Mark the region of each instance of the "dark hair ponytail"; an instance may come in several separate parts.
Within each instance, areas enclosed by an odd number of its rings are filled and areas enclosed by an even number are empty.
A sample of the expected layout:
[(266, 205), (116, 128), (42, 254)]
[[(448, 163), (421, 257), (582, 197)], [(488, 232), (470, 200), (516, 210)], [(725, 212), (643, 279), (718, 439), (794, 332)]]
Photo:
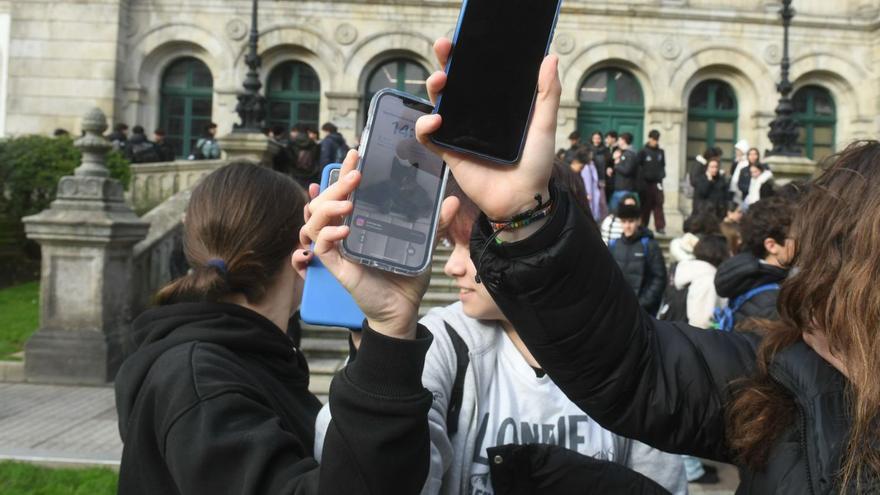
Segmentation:
[(252, 303), (260, 301), (297, 245), (299, 231), (304, 222), (303, 213), (306, 197), (304, 191), (291, 178), (243, 160), (234, 162), (215, 171), (203, 179), (194, 190), (187, 210), (184, 228), (184, 246), (187, 259), (192, 268), (188, 274), (170, 283), (157, 293), (157, 303), (161, 305), (183, 302), (215, 302), (233, 293), (241, 293)]

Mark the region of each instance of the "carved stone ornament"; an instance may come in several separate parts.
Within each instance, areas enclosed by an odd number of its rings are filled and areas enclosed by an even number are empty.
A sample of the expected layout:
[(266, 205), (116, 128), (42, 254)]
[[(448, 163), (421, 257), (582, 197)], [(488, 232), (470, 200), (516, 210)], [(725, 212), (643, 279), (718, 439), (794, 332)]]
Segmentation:
[(574, 37), (566, 33), (561, 33), (556, 38), (556, 47), (557, 51), (561, 54), (567, 54), (571, 53), (574, 49), (576, 44)]
[(781, 61), (782, 54), (779, 45), (775, 44), (772, 44), (767, 46), (764, 50), (763, 56), (766, 63), (770, 65), (779, 65)]
[(679, 57), (682, 51), (681, 45), (674, 39), (670, 37), (666, 37), (662, 42), (660, 48), (661, 54), (665, 59), (669, 60), (673, 60)]
[(358, 32), (356, 28), (351, 24), (347, 23), (343, 23), (338, 26), (335, 32), (335, 38), (337, 42), (343, 45), (347, 45), (352, 44), (356, 40), (358, 36)]
[(248, 28), (247, 24), (243, 21), (239, 19), (234, 19), (229, 21), (226, 25), (226, 33), (229, 38), (233, 40), (238, 41), (242, 40), (246, 36), (248, 32)]

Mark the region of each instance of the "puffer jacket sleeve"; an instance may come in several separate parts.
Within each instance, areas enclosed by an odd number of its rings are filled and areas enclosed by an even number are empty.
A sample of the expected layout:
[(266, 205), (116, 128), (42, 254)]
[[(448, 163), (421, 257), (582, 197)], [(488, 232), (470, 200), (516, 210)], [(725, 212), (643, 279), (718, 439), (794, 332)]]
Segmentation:
[(498, 245), (492, 242), (484, 253), (480, 252), (492, 232), (484, 216), (477, 220), (472, 234), (471, 253), (482, 279), (495, 300), (533, 354), (569, 398), (605, 428), (668, 452), (689, 454), (726, 462), (732, 458), (725, 444), (725, 406), (731, 398), (731, 381), (751, 374), (755, 367), (756, 336), (738, 333), (708, 332), (681, 324), (656, 321), (641, 310), (637, 300), (600, 238), (567, 194), (551, 186), (557, 206), (548, 222), (535, 234), (524, 241)]

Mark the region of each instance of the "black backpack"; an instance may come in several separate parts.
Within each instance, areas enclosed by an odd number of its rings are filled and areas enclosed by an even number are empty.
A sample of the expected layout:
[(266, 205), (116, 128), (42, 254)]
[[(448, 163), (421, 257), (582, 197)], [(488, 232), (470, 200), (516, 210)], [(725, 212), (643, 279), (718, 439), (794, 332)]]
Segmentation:
[(682, 289), (675, 288), (674, 279), (677, 264), (673, 264), (670, 268), (669, 275), (658, 316), (658, 320), (678, 322), (688, 322), (687, 309), (687, 300), (689, 285)]

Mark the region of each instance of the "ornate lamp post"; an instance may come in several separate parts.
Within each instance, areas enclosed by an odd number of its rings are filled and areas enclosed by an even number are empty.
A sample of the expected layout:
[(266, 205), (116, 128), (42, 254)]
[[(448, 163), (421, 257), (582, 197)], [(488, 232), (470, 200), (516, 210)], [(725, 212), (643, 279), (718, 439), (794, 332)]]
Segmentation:
[(767, 154), (785, 156), (801, 156), (801, 150), (797, 144), (800, 124), (792, 115), (794, 110), (792, 102), (789, 96), (792, 91), (793, 87), (789, 77), (790, 62), (789, 53), (789, 28), (794, 15), (794, 10), (791, 6), (792, 0), (783, 0), (781, 14), (784, 30), (783, 58), (781, 64), (781, 71), (782, 79), (776, 87), (781, 96), (776, 111), (776, 117), (770, 124), (771, 129), (768, 135), (773, 145), (773, 149)]
[(245, 59), (245, 63), (249, 68), (243, 84), (244, 92), (237, 95), (238, 103), (236, 107), (236, 113), (241, 117), (241, 124), (234, 124), (234, 133), (260, 133), (266, 114), (266, 99), (259, 93), (262, 86), (259, 77), (259, 69), (261, 65), (261, 59), (257, 51), (257, 46), (259, 37), (257, 16), (258, 10), (258, 0), (253, 0), (252, 7), (252, 21), (248, 44), (248, 53)]

